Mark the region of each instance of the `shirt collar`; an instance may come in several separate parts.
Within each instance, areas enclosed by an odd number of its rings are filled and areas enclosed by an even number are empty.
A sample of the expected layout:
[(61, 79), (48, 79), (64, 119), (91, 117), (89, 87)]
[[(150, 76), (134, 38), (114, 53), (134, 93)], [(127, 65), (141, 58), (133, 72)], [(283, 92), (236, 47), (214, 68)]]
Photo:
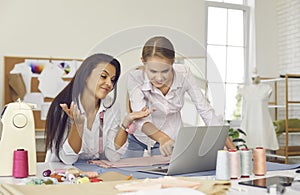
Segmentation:
[[(85, 114), (85, 111), (82, 104), (80, 98), (80, 94), (79, 96), (79, 100), (78, 98), (79, 103), (78, 107), (80, 108), (82, 114)], [(106, 109), (103, 104), (103, 100), (101, 100), (100, 108), (99, 109), (97, 113), (98, 115), (99, 112), (106, 111)]]

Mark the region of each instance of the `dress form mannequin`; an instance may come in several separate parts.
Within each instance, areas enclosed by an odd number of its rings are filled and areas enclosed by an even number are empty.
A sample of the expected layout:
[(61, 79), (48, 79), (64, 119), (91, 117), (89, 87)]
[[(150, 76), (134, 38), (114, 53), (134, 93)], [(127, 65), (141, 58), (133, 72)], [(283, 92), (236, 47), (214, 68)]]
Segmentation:
[(272, 92), (271, 86), (264, 84), (260, 84), (260, 76), (256, 75), (252, 77), (252, 84), (244, 87), (241, 91), (243, 97), (244, 107), (242, 118), (241, 129), (247, 133), (246, 139), (246, 143), (249, 148), (263, 147), (270, 150), (278, 150), (278, 142), (270, 113), (268, 109), (268, 104), (270, 96)]

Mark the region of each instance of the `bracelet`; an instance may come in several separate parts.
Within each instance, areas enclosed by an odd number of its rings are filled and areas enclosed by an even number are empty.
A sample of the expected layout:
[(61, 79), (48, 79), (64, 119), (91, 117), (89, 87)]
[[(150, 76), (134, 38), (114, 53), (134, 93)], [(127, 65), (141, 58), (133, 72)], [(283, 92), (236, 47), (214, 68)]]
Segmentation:
[(123, 122), (120, 127), (125, 131), (127, 132), (128, 128), (126, 128), (123, 124)]
[(120, 127), (129, 134), (133, 134), (135, 132), (136, 128), (136, 127), (135, 123), (133, 123), (129, 124), (127, 128), (123, 125), (123, 122)]

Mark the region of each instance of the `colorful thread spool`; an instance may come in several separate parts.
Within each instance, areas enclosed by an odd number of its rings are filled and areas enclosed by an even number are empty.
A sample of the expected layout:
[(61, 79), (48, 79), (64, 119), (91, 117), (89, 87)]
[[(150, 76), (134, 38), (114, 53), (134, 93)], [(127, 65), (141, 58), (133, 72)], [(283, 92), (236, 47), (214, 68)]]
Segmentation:
[(79, 178), (76, 180), (76, 184), (89, 183), (90, 181), (88, 177), (81, 177), (83, 178)]
[(48, 177), (48, 179), (52, 181), (54, 185), (55, 184), (58, 184), (59, 183), (57, 179), (57, 178)]
[(76, 179), (76, 178), (73, 174), (69, 173), (67, 173), (66, 176), (67, 181), (71, 183), (75, 183)]
[(91, 178), (90, 181), (91, 182), (93, 183), (98, 182), (102, 182), (104, 180), (97, 178)]
[(46, 180), (43, 182), (43, 183), (47, 185), (55, 184), (54, 183), (54, 181), (50, 179)]
[(245, 148), (244, 148), (240, 151), (241, 157), (241, 176), (242, 178), (246, 178), (250, 177), (250, 176), (252, 173), (252, 151)]
[(55, 174), (51, 174), (50, 177), (52, 178), (56, 178), (58, 182), (62, 182), (65, 181), (65, 177), (61, 175)]
[(27, 150), (22, 149), (18, 149), (14, 151), (13, 158), (13, 174), (12, 172), (13, 177), (18, 178), (23, 178), (28, 177), (29, 173), (28, 172), (28, 154)]
[(48, 169), (48, 170), (43, 171), (43, 176), (45, 177), (49, 177), (51, 174), (51, 170)]
[(237, 179), (241, 176), (241, 172), (240, 157), (240, 152), (234, 149), (230, 149), (229, 151), (228, 149), (229, 159), (230, 174), (230, 178), (233, 179)]
[(230, 174), (229, 159), (229, 155), (227, 150), (219, 150), (217, 154), (216, 172), (216, 179), (219, 180), (230, 180)]
[(253, 151), (253, 171), (256, 176), (264, 176), (266, 173), (266, 153), (265, 148), (261, 147), (256, 147)]

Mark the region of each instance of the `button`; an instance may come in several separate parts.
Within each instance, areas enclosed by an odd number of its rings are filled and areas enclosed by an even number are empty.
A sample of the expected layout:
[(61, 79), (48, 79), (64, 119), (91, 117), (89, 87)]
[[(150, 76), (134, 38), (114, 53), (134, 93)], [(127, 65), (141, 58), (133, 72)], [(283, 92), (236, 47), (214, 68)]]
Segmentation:
[(14, 126), (18, 128), (22, 128), (26, 126), (27, 125), (27, 121), (28, 121), (26, 116), (24, 114), (18, 113), (20, 114), (16, 114), (13, 118), (13, 122)]

